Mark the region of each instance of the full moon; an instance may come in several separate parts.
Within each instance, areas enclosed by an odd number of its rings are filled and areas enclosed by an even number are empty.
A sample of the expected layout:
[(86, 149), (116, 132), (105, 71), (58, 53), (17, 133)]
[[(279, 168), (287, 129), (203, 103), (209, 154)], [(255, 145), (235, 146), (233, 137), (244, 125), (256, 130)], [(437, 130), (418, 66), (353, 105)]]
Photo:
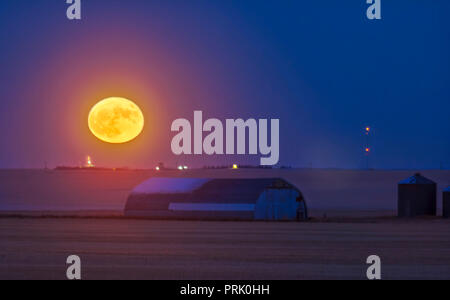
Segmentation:
[(88, 121), (89, 129), (96, 137), (105, 142), (115, 144), (126, 143), (136, 138), (142, 131), (144, 127), (144, 117), (140, 108), (133, 102), (127, 99), (118, 97), (111, 97), (98, 102), (91, 110), (89, 114)]

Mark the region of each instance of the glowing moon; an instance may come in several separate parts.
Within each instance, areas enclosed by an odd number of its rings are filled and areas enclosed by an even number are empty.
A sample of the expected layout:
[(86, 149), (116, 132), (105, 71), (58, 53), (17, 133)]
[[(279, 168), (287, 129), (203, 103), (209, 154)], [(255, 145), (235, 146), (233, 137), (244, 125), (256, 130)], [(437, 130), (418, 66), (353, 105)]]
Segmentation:
[(118, 97), (112, 97), (103, 100), (96, 104), (91, 110), (89, 114), (88, 121), (89, 128), (94, 135), (102, 141), (115, 144), (126, 143), (136, 138), (142, 131), (144, 127), (144, 117), (140, 108), (133, 102), (127, 99)]

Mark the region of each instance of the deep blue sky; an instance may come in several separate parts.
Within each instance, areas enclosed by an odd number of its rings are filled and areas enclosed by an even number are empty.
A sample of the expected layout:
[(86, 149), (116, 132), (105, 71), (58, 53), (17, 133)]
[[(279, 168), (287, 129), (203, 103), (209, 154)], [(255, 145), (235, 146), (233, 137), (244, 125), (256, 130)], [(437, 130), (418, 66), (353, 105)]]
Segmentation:
[[(438, 168), (441, 161), (450, 166), (450, 0), (382, 0), (382, 21), (370, 21), (365, 18), (366, 0), (277, 1), (229, 0), (169, 0), (82, 0), (82, 21), (66, 20), (64, 0), (1, 0), (0, 5), (0, 122), (4, 137), (0, 149), (0, 168), (42, 167), (44, 160), (50, 165), (77, 164), (89, 153), (99, 164), (150, 167), (160, 161), (174, 164), (180, 160), (197, 165), (228, 163), (232, 161), (258, 163), (258, 158), (192, 157), (178, 158), (170, 153), (170, 122), (179, 117), (191, 118), (195, 109), (202, 109), (207, 117), (279, 118), (281, 123), (281, 165), (351, 168), (364, 167), (364, 125), (373, 126), (371, 164), (377, 168)], [(143, 106), (148, 123), (143, 135), (132, 144), (121, 146), (104, 145), (89, 134), (86, 120), (89, 109), (97, 100), (114, 95), (128, 97)]]

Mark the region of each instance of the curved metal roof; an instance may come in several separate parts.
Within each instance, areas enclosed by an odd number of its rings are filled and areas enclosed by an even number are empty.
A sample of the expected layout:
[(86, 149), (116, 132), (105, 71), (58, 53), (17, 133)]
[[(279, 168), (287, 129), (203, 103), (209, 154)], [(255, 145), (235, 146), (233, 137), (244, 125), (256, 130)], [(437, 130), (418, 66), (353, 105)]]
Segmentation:
[(193, 178), (152, 178), (143, 182), (133, 189), (132, 194), (171, 194), (190, 193), (195, 190), (199, 188), (211, 179)]
[(199, 202), (214, 199), (217, 201), (230, 200), (232, 199), (239, 202), (239, 200), (257, 200), (263, 191), (270, 188), (280, 189), (278, 188), (295, 189), (301, 195), (300, 191), (294, 186), (282, 179), (278, 178), (239, 179), (219, 179), (197, 178), (150, 178), (136, 187), (130, 195), (138, 195), (142, 196), (147, 195), (151, 196), (160, 195), (172, 195), (189, 194), (189, 198), (194, 199)]

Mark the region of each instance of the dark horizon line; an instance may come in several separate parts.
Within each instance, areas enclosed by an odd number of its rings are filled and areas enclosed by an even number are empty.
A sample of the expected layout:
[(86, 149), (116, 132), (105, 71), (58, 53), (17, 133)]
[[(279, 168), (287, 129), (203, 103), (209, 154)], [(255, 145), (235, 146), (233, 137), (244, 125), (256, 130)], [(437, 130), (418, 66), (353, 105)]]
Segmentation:
[[(156, 170), (155, 168), (141, 168), (119, 167), (70, 167), (58, 169), (58, 167), (54, 168), (4, 168), (0, 167), (0, 171), (57, 171), (61, 172), (74, 171), (89, 171), (93, 172), (106, 171), (115, 171), (119, 172), (130, 171), (144, 171), (163, 172), (172, 171), (187, 172), (195, 170), (232, 170), (232, 167), (222, 166), (217, 166), (215, 167), (193, 167), (186, 170), (180, 170), (176, 168), (168, 168), (160, 170)], [(287, 171), (298, 170), (309, 171), (307, 170), (350, 171), (411, 171), (415, 170), (424, 171), (450, 171), (450, 169), (428, 168), (369, 168), (371, 169), (363, 168), (347, 168), (325, 167), (276, 167), (240, 166), (239, 169), (233, 171), (246, 170), (282, 170)]]

